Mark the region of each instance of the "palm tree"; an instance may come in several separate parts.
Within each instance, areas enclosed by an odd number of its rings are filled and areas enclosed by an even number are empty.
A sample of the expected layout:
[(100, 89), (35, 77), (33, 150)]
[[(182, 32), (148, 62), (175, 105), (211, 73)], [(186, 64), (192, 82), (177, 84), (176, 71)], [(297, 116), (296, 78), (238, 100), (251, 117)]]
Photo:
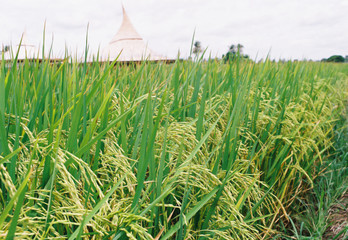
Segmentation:
[(6, 46), (2, 46), (2, 48), (0, 52), (6, 52), (10, 50), (10, 46), (8, 45), (4, 45)]
[(236, 53), (235, 48), (236, 48), (234, 44), (233, 44), (229, 47), (229, 51), (228, 52), (232, 54), (235, 54)]
[(242, 49), (245, 47), (243, 45), (238, 43), (237, 46), (237, 52), (240, 54), (238, 55), (242, 55)]
[(196, 41), (194, 44), (193, 52), (196, 56), (196, 58), (201, 51), (202, 53), (202, 48), (201, 43), (200, 41)]
[(243, 45), (238, 43), (237, 45), (231, 44), (233, 45), (230, 45), (227, 53), (225, 54), (227, 55), (223, 55), (223, 59), (224, 59), (226, 63), (227, 61), (235, 59), (237, 57), (243, 57), (242, 50), (244, 47)]

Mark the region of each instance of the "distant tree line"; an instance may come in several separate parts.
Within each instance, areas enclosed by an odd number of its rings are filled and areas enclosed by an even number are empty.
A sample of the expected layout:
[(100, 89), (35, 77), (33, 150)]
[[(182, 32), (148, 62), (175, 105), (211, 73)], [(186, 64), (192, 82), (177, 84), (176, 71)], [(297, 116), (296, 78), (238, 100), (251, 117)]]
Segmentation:
[[(237, 45), (233, 44), (229, 46), (227, 53), (222, 55), (222, 59), (226, 62), (235, 60), (239, 58), (245, 59), (249, 59), (249, 56), (244, 54), (243, 55), (243, 50), (244, 46), (242, 44), (238, 43)], [(192, 53), (196, 55), (196, 59), (197, 58), (199, 54), (203, 51), (201, 42), (200, 41), (196, 41), (193, 46), (193, 48)]]
[[(243, 54), (243, 50), (244, 46), (242, 44), (238, 43), (239, 44), (234, 44), (230, 45), (226, 53), (222, 55), (222, 59), (224, 62), (228, 62), (233, 61), (237, 59), (249, 59), (249, 55)], [(321, 62), (334, 62), (339, 63), (348, 62), (348, 55), (344, 58), (343, 56), (339, 55), (334, 55), (330, 57), (322, 59)], [(199, 53), (200, 55), (203, 51), (202, 45), (200, 41), (196, 41), (193, 46), (192, 52), (198, 59)], [(280, 62), (286, 62), (286, 60), (280, 60)], [(299, 60), (295, 60), (293, 61), (297, 61)]]
[(243, 54), (243, 50), (244, 46), (243, 45), (238, 43), (237, 45), (231, 44), (226, 54), (222, 55), (222, 59), (226, 62), (235, 60), (239, 58), (245, 59), (249, 59), (249, 56)]
[(325, 62), (334, 62), (338, 63), (341, 62), (345, 62), (346, 60), (343, 56), (339, 55), (334, 55), (326, 59), (325, 58), (320, 61)]

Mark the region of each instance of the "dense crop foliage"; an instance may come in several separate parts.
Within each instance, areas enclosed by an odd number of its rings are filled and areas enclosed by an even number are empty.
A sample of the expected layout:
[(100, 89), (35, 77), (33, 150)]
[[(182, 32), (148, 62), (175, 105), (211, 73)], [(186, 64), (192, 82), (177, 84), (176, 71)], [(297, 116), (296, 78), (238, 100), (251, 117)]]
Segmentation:
[(170, 65), (145, 63), (127, 66), (94, 63), (81, 65), (68, 63), (26, 62), (22, 64), (1, 63), (0, 85), (0, 236), (43, 239), (57, 237), (69, 238), (152, 239), (205, 239), (210, 238), (233, 239), (256, 239), (272, 234), (280, 217), (285, 219), (296, 197), (311, 186), (313, 179), (318, 173), (313, 170), (332, 145), (331, 137), (337, 114), (341, 110), (345, 78), (338, 66), (318, 63), (274, 63), (267, 61), (263, 63), (237, 62), (226, 64), (217, 61), (201, 62), (178, 62)]

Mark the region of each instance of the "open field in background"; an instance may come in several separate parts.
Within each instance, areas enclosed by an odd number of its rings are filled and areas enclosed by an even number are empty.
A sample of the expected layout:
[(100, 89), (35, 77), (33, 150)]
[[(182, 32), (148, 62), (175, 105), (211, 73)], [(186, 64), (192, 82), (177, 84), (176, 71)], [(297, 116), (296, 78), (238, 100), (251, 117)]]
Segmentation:
[(135, 66), (116, 66), (105, 64), (78, 65), (69, 63), (57, 64), (28, 62), (10, 67), (2, 62), (0, 75), (0, 238), (17, 236), (21, 239), (69, 238), (110, 239), (252, 239), (269, 238), (291, 220), (288, 216), (300, 208), (298, 201), (313, 185), (320, 171), (319, 165), (331, 159), (334, 142), (334, 128), (343, 113), (347, 90), (348, 65), (304, 62), (273, 63), (269, 61), (257, 64), (244, 61), (225, 64), (221, 61), (195, 62), (183, 61), (169, 65), (145, 63)]

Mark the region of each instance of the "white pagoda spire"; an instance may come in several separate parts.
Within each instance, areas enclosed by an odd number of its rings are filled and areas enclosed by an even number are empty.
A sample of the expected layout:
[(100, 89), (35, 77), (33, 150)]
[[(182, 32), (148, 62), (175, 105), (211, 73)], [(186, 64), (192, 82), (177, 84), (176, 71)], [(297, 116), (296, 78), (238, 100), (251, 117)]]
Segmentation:
[(139, 61), (147, 59), (151, 61), (162, 60), (166, 59), (152, 52), (147, 46), (142, 38), (135, 29), (130, 20), (122, 4), (123, 16), (123, 20), (121, 25), (118, 31), (109, 43), (109, 44), (103, 51), (101, 56), (101, 60), (104, 61), (108, 60), (111, 61), (115, 60), (118, 55), (120, 54), (118, 61)]
[(122, 5), (123, 15), (123, 19), (122, 24), (117, 33), (113, 38), (110, 43), (112, 43), (116, 41), (125, 40), (143, 40), (139, 34), (137, 32), (131, 22), (123, 6)]

